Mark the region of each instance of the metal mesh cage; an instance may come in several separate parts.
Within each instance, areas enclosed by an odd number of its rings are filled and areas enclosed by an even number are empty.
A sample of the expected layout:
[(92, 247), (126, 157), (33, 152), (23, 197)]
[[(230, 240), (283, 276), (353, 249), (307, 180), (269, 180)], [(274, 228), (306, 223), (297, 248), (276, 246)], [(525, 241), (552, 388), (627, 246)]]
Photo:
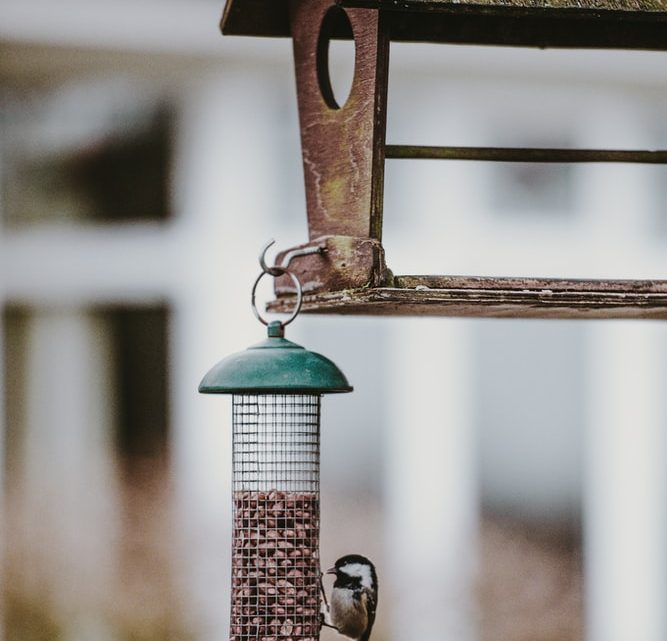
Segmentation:
[(319, 604), (320, 569), (319, 564), (319, 449), (320, 395), (274, 395), (233, 395), (233, 487), (234, 521), (232, 563), (231, 641), (290, 641), (312, 641), (318, 638), (320, 625)]

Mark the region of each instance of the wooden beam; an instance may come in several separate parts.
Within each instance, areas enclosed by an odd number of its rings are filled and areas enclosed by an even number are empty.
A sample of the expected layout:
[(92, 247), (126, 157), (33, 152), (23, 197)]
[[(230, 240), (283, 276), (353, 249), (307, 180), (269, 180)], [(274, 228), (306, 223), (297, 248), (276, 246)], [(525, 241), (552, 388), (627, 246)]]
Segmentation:
[(453, 8), (459, 10), (463, 7), (471, 11), (483, 12), (484, 8), (506, 8), (518, 11), (522, 9), (531, 9), (543, 11), (556, 10), (566, 10), (589, 11), (599, 14), (607, 12), (614, 13), (643, 13), (658, 14), (667, 12), (667, 0), (399, 0), (343, 0), (339, 0), (344, 6), (362, 6), (403, 13), (414, 11), (429, 13), (448, 12)]
[(386, 159), (417, 159), (462, 160), (508, 162), (552, 163), (592, 163), (597, 162), (618, 163), (667, 164), (667, 150), (627, 150), (581, 149), (525, 148), (475, 147), (432, 146), (414, 145), (385, 145), (385, 155)]
[[(400, 0), (331, 0), (344, 7), (379, 10), (387, 19), (391, 40), (522, 46), (667, 50), (667, 0)], [(222, 23), (223, 33), (233, 35), (290, 36), (286, 0), (228, 0)]]
[[(381, 240), (382, 220), (382, 200), (389, 42), (378, 10), (364, 9), (341, 10), (332, 0), (292, 0), (291, 19), (309, 234), (309, 240), (331, 235)], [(355, 69), (350, 93), (344, 104), (338, 105), (330, 84), (328, 58), (329, 41), (335, 30), (348, 28), (355, 41)]]
[[(381, 244), (389, 45), (388, 34), (381, 12), (371, 9), (342, 9), (332, 0), (292, 0), (290, 7), (305, 187), (309, 244), (326, 250), (323, 255), (298, 256), (290, 265), (290, 269), (300, 278), (305, 291), (339, 289), (384, 284), (387, 272)], [(353, 36), (355, 51), (354, 73), (349, 95), (340, 105), (331, 86), (328, 57), (330, 40), (341, 32)], [(295, 290), (289, 277), (276, 280), (276, 295)], [(291, 247), (278, 256), (279, 261), (291, 252)]]
[(391, 41), (490, 45), (553, 48), (627, 49), (667, 50), (667, 12), (631, 12), (544, 8), (540, 9), (526, 7), (518, 3), (514, 6), (503, 5), (479, 6), (452, 3), (435, 12), (421, 11), (410, 11), (403, 13), (387, 11)]
[[(585, 280), (440, 276), (397, 276), (393, 287), (364, 288), (305, 296), (302, 311), (306, 313), (401, 316), (423, 316), (589, 319), (667, 319), (667, 280)], [(287, 311), (292, 305), (293, 297), (278, 298), (269, 306), (272, 311)]]

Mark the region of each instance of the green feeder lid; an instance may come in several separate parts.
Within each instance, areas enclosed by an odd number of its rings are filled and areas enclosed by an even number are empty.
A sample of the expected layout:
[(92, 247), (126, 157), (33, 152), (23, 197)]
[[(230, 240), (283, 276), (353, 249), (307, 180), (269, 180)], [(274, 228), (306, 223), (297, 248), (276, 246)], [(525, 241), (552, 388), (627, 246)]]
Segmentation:
[(268, 338), (264, 341), (252, 346), (244, 351), (226, 357), (213, 367), (204, 377), (199, 386), (199, 393), (224, 394), (234, 393), (279, 394), (324, 394), (349, 392), (353, 389), (340, 369), (329, 359), (319, 354), (308, 350), (284, 338), (284, 329), (279, 321), (268, 324)]

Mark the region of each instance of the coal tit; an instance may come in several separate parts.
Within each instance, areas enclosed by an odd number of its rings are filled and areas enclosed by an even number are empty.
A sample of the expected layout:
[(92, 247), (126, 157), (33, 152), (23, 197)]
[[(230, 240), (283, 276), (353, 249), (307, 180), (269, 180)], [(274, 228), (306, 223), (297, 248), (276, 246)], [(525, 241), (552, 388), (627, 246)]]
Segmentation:
[(326, 573), (335, 575), (335, 580), (331, 594), (331, 603), (325, 615), (325, 624), (335, 628), (341, 634), (357, 641), (368, 641), (375, 618), (378, 596), (378, 582), (375, 568), (372, 562), (362, 555), (351, 554), (341, 557)]

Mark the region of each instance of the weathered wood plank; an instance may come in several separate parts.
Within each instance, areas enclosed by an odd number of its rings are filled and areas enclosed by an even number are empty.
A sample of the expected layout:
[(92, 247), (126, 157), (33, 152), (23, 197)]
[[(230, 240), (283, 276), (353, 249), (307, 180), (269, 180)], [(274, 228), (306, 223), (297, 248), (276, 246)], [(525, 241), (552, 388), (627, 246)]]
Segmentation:
[(263, 36), (268, 37), (288, 37), (290, 33), (288, 0), (226, 0), (224, 9), (220, 24), (220, 28), (223, 34), (228, 35)]
[[(398, 316), (426, 316), (581, 319), (667, 319), (667, 281), (647, 280), (587, 280), (429, 276), (397, 276), (394, 287), (372, 288), (340, 291), (305, 297), (302, 312), (307, 313)], [(281, 298), (270, 305), (271, 311), (286, 311), (292, 304), (292, 298)]]
[[(616, 48), (667, 50), (667, 0), (332, 0), (345, 7), (378, 9), (387, 16), (390, 40), (548, 47)], [(290, 36), (287, 4), (285, 0), (227, 0), (221, 27), (224, 34), (237, 35)]]
[(433, 13), (451, 10), (452, 7), (501, 7), (515, 9), (564, 9), (581, 11), (639, 12), (650, 12), (654, 13), (667, 12), (667, 0), (341, 0), (341, 4), (348, 6), (362, 6), (401, 12), (420, 11)]
[(656, 293), (667, 294), (667, 280), (638, 279), (574, 279), (552, 278), (514, 277), (498, 277), (443, 275), (400, 275), (394, 277), (394, 286), (403, 289), (446, 289), (450, 288), (504, 290), (509, 289), (526, 290), (541, 290), (549, 292), (596, 292), (650, 294)]
[[(332, 0), (290, 0), (290, 18), (294, 55), (307, 212), (309, 245), (316, 245), (324, 250), (322, 254), (298, 257), (289, 267), (299, 277), (305, 292), (384, 284), (385, 280), (384, 252), (381, 246), (389, 43), (385, 21), (380, 11), (367, 9), (342, 9)], [(330, 40), (337, 34), (354, 35), (355, 51), (354, 74), (349, 94), (345, 101), (335, 96), (330, 82), (328, 57)], [(289, 277), (276, 280), (276, 293), (294, 290)]]
[[(294, 0), (291, 4), (291, 18), (307, 208), (309, 238), (313, 240), (323, 236), (345, 236), (381, 240), (382, 222), (382, 197), (389, 43), (380, 12), (366, 9), (351, 9), (346, 12), (332, 4), (332, 0)], [(345, 104), (338, 105), (330, 86), (328, 72), (328, 44), (334, 27), (352, 28), (356, 47), (354, 78)]]
[(667, 0), (400, 0), (338, 0), (342, 5), (375, 7), (388, 15), (391, 41), (428, 42), (569, 48), (601, 48), (667, 50)]

